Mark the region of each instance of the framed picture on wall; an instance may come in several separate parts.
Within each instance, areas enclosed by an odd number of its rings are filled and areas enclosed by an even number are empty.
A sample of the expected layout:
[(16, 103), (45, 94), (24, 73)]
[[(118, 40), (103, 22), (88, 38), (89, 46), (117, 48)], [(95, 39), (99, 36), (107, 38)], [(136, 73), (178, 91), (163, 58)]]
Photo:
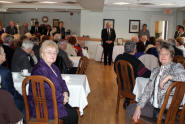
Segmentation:
[(53, 27), (58, 27), (59, 23), (59, 19), (53, 19)]
[(129, 20), (129, 33), (139, 33), (140, 29), (140, 20)]
[(111, 28), (115, 29), (114, 28), (114, 19), (103, 19), (103, 28), (106, 28), (107, 21), (108, 22), (111, 24)]

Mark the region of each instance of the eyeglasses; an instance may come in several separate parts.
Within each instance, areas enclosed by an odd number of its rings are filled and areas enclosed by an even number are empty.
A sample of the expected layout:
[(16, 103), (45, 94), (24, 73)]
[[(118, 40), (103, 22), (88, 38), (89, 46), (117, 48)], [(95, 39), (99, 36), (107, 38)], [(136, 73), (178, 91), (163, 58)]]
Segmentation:
[(46, 54), (51, 55), (57, 55), (57, 53), (55, 52), (47, 51)]

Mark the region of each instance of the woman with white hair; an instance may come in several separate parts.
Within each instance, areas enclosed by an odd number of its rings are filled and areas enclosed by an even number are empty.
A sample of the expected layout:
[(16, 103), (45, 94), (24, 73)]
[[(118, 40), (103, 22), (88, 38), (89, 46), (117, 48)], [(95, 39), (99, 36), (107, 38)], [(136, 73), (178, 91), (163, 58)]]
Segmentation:
[(23, 42), (21, 48), (16, 49), (16, 50), (13, 56), (11, 64), (11, 68), (12, 72), (20, 72), (24, 69), (27, 69), (30, 73), (32, 69), (32, 68), (34, 65), (34, 61), (32, 57), (33, 55), (34, 57), (34, 52), (33, 54), (32, 49), (34, 44), (29, 40), (23, 40)]
[[(69, 97), (69, 91), (65, 82), (62, 78), (61, 75), (61, 73), (57, 66), (53, 64), (55, 62), (58, 52), (58, 47), (56, 43), (50, 40), (47, 40), (43, 42), (40, 49), (40, 59), (38, 63), (33, 69), (31, 74), (34, 75), (39, 75), (44, 76), (51, 80), (53, 83), (55, 87), (56, 97), (58, 115), (59, 119), (60, 119), (64, 120), (64, 124), (77, 124), (78, 122), (78, 115), (75, 109), (71, 107), (68, 103)], [(52, 97), (51, 88), (47, 85), (45, 85), (45, 92), (47, 104), (48, 112), (48, 117), (49, 119), (53, 119), (54, 118), (52, 102)], [(32, 117), (35, 117), (36, 115), (33, 97), (32, 88), (33, 87), (29, 86), (29, 103), (32, 111), (31, 114)]]

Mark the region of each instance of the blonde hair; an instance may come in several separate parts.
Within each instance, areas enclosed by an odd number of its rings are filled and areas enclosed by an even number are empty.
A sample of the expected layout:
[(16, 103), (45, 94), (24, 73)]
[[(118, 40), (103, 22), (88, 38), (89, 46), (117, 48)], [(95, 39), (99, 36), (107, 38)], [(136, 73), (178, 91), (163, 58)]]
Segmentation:
[(40, 57), (42, 58), (41, 54), (45, 52), (43, 51), (48, 48), (55, 48), (58, 55), (58, 50), (59, 52), (58, 47), (58, 45), (53, 41), (51, 40), (47, 40), (43, 42), (40, 49)]

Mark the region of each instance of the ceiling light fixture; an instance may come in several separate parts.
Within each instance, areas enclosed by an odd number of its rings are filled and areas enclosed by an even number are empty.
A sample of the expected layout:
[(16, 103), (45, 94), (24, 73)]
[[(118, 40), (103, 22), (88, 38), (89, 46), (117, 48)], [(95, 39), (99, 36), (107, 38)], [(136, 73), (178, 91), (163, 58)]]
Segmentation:
[(130, 3), (122, 2), (116, 2), (112, 4), (119, 5), (126, 5)]
[(39, 3), (51, 4), (58, 3), (56, 2), (48, 1), (44, 1)]
[(165, 6), (173, 6), (177, 4), (171, 3), (167, 3), (165, 4), (160, 4), (158, 5)]
[(0, 3), (11, 3), (13, 2), (5, 1), (0, 1)]

